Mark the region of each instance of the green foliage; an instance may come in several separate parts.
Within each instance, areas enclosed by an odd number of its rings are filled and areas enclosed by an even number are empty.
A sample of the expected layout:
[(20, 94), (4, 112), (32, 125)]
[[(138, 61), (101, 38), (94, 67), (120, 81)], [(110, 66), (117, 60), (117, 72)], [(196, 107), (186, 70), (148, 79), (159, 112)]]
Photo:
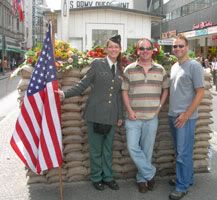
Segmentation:
[(162, 47), (160, 47), (158, 54), (155, 55), (153, 59), (158, 63), (162, 65), (163, 65), (165, 60), (165, 56), (164, 51)]
[(194, 52), (190, 50), (189, 49), (188, 56), (193, 59), (196, 57), (195, 55), (195, 52)]

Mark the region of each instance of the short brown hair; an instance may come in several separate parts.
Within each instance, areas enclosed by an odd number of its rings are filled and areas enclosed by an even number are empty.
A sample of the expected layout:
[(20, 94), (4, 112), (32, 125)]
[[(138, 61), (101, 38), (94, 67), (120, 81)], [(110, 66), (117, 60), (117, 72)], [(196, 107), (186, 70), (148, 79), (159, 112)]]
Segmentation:
[(185, 41), (185, 44), (188, 46), (189, 43), (188, 40), (184, 35), (185, 34), (180, 33), (173, 39), (175, 40), (179, 39)]
[(139, 44), (142, 42), (148, 41), (151, 45), (152, 49), (153, 48), (153, 44), (151, 40), (147, 38), (144, 38), (140, 39), (137, 43), (136, 48), (138, 49), (139, 48)]

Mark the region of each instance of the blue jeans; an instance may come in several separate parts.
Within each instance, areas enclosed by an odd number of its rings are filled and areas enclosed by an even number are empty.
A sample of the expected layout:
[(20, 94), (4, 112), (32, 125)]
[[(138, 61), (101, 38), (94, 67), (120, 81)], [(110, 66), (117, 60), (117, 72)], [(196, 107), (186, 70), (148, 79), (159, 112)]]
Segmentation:
[(188, 187), (193, 184), (193, 155), (194, 137), (195, 129), (196, 119), (191, 119), (186, 122), (182, 128), (176, 128), (175, 126), (175, 122), (176, 118), (174, 117), (169, 116), (169, 123), (172, 133), (174, 143), (174, 147), (176, 155), (176, 191), (180, 191), (183, 192), (187, 191)]
[(153, 150), (158, 124), (158, 118), (156, 115), (153, 119), (149, 120), (131, 120), (127, 119), (125, 123), (127, 140), (127, 145), (129, 153), (132, 159), (137, 167), (138, 171), (136, 179), (137, 179), (137, 182), (146, 182), (150, 180), (154, 177), (156, 172), (156, 168), (151, 164)]

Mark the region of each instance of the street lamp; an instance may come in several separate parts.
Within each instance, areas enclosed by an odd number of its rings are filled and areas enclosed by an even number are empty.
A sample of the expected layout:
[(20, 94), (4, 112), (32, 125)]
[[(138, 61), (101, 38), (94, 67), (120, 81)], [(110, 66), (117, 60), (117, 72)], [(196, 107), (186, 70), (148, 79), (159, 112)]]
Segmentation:
[(67, 14), (67, 4), (66, 0), (64, 0), (63, 7), (63, 16), (65, 16), (66, 18)]

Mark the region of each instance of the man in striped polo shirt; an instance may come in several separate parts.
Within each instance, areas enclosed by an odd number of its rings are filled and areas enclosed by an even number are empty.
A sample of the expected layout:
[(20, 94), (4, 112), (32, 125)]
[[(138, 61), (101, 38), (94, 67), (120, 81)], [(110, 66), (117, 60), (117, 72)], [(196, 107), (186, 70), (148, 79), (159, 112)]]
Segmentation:
[(127, 113), (127, 118), (125, 122), (127, 141), (127, 145), (130, 155), (138, 169), (137, 178), (136, 176), (139, 192), (145, 193), (146, 192), (153, 189), (155, 183), (154, 178), (157, 169), (151, 163), (154, 144), (158, 125), (158, 114), (162, 105), (164, 104), (168, 95), (169, 81), (166, 71), (161, 65), (154, 63), (152, 59), (153, 51), (153, 44), (149, 39), (145, 38), (146, 39), (139, 40), (137, 44), (137, 52), (139, 59), (135, 62), (127, 66), (124, 71), (124, 80), (122, 84), (122, 94)]

